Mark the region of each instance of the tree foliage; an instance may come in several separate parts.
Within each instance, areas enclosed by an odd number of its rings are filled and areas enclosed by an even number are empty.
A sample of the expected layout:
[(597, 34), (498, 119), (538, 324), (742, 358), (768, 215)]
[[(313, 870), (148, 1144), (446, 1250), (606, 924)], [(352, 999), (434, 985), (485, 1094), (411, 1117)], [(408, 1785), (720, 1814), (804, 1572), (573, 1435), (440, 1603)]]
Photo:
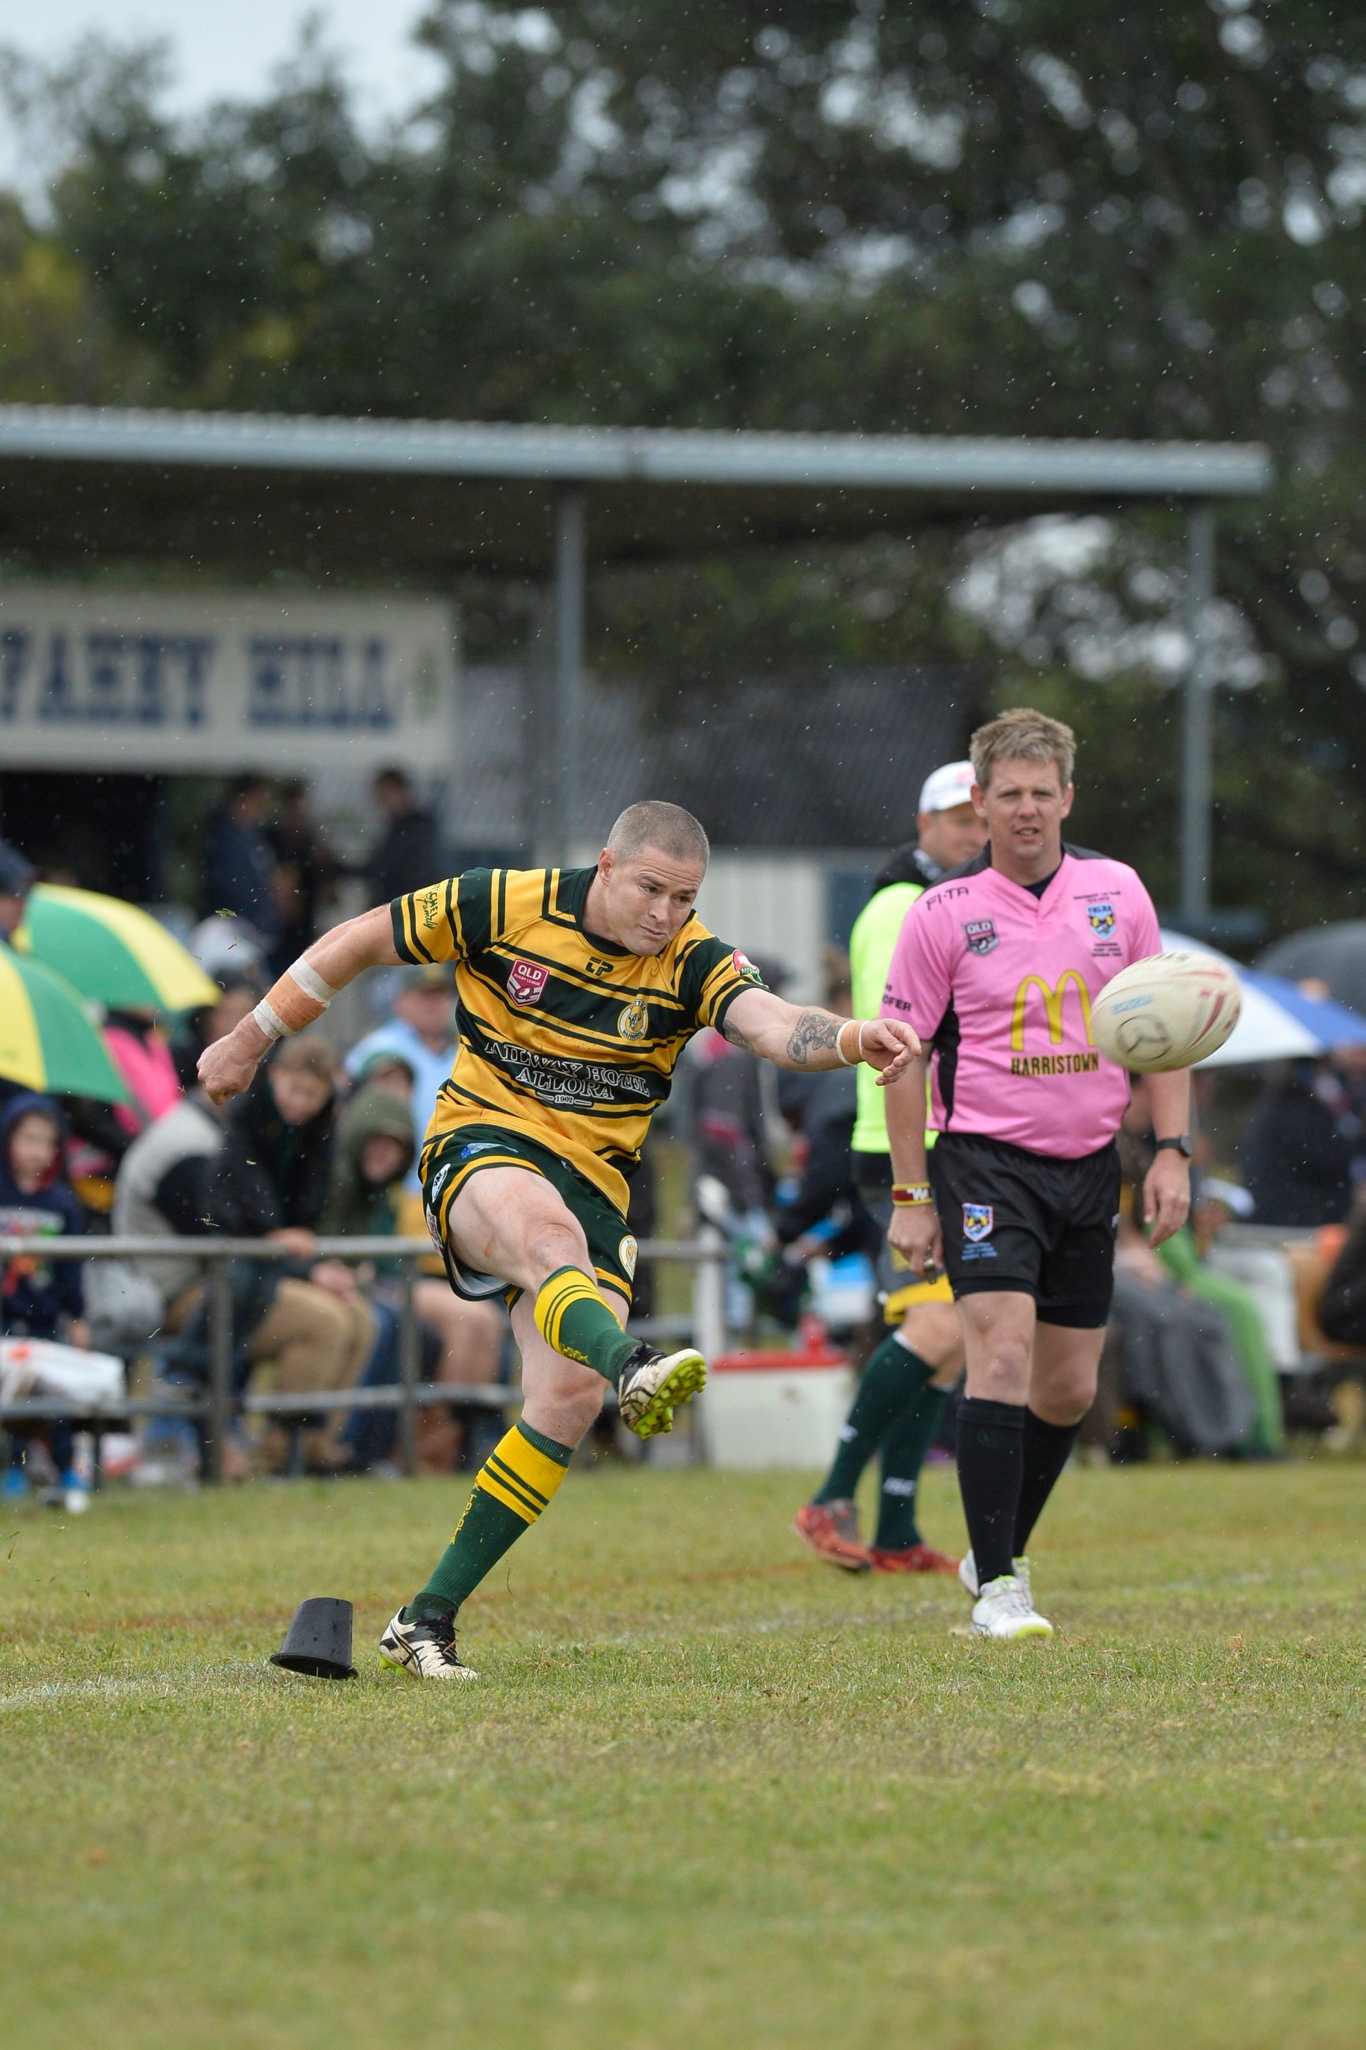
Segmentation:
[[(1266, 905), (1275, 924), (1362, 909), (1366, 684), (1358, 621), (1366, 596), (1361, 424), (1366, 313), (1366, 17), (1318, 0), (1145, 0), (1107, 11), (1060, 0), (923, 0), (913, 9), (847, 0), (683, 10), (654, 0), (582, 0), (547, 11), (440, 0), (420, 29), (443, 83), (413, 119), (377, 134), (314, 39), (259, 104), (219, 106), (188, 125), (166, 117), (147, 64), (87, 52), (84, 90), (66, 89), (66, 148), (50, 194), (50, 227), (0, 239), (0, 312), (24, 336), (56, 317), (68, 340), (27, 354), (43, 367), (6, 393), (77, 397), (131, 391), (174, 404), (524, 420), (856, 430), (1266, 440), (1278, 464), (1275, 496), (1220, 516), (1225, 675), (1219, 722), (1217, 897)], [(1125, 816), (1139, 857), (1170, 869), (1180, 532), (1170, 518), (1123, 521), (1078, 575), (1059, 567), (1002, 589), (994, 611), (943, 602), (985, 543), (937, 536), (798, 562), (717, 563), (603, 584), (596, 622), (603, 658), (654, 676), (662, 703), (783, 664), (971, 660), (997, 701), (1040, 696), (1078, 716), (1100, 821)]]

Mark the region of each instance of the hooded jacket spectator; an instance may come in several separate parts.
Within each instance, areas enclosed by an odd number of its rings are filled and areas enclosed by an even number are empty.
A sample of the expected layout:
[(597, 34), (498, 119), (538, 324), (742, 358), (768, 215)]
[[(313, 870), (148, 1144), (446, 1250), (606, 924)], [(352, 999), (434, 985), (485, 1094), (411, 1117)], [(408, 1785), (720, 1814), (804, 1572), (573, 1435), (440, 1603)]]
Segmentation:
[[(395, 1227), (395, 1212), (391, 1189), (407, 1175), (417, 1149), (407, 1102), (381, 1086), (361, 1089), (339, 1119), (331, 1188), (322, 1228), (326, 1236), (374, 1236), (391, 1234)], [(402, 1150), (400, 1167), (382, 1183), (365, 1177), (366, 1149), (372, 1139), (391, 1138)]]
[[(54, 1099), (31, 1092), (19, 1092), (0, 1105), (0, 1238), (59, 1236), (84, 1232), (82, 1209), (61, 1170), (62, 1119)], [(4, 1330), (8, 1334), (48, 1339), (57, 1338), (63, 1318), (80, 1318), (84, 1310), (80, 1262), (66, 1261), (48, 1264), (26, 1257), (4, 1260), (0, 1284)], [(59, 1140), (52, 1168), (35, 1190), (23, 1191), (16, 1184), (10, 1151), (16, 1127), (28, 1116), (41, 1116), (52, 1124)]]
[(289, 1125), (279, 1112), (271, 1086), (271, 1067), (267, 1064), (229, 1112), (222, 1147), (212, 1164), (206, 1204), (213, 1228), (229, 1236), (260, 1237), (285, 1227), (317, 1228), (328, 1199), (337, 1112), (334, 1098), (306, 1122)]

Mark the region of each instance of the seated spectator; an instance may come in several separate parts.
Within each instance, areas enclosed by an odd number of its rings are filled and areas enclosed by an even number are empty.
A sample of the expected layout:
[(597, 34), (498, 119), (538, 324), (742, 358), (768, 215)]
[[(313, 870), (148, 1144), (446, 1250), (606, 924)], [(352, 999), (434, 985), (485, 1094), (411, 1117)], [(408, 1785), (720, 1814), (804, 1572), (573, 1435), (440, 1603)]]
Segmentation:
[[(81, 1208), (61, 1169), (63, 1130), (59, 1109), (51, 1097), (20, 1091), (0, 1106), (0, 1240), (80, 1234), (84, 1228)], [(89, 1343), (84, 1314), (81, 1261), (44, 1262), (28, 1256), (6, 1259), (0, 1247), (0, 1326), (4, 1336), (63, 1341), (83, 1348)], [(61, 1479), (60, 1502), (82, 1491), (72, 1468), (72, 1432), (67, 1422), (55, 1419), (27, 1432), (23, 1425), (8, 1425), (9, 1461), (3, 1491), (8, 1500), (26, 1494), (28, 1445), (37, 1436), (45, 1439)]]
[[(404, 968), (395, 975), (390, 1018), (353, 1047), (344, 1064), (352, 1079), (367, 1075), (377, 1054), (395, 1057), (407, 1064), (414, 1078), (410, 1100), (415, 1143), (420, 1150), (440, 1089), (449, 1078), (457, 1047), (454, 1029), (455, 993), (451, 971), (440, 965)], [(420, 1231), (420, 1185), (414, 1164), (407, 1178), (406, 1188), (419, 1202), (411, 1225)]]
[[(354, 1079), (359, 1086), (380, 1088), (410, 1107), (416, 1079), (411, 1062), (400, 1055), (381, 1048), (369, 1056)], [(414, 1131), (415, 1151), (420, 1143), (419, 1135)]]
[[(399, 1216), (393, 1193), (409, 1169), (415, 1149), (410, 1117), (403, 1100), (375, 1082), (362, 1088), (341, 1115), (328, 1206), (322, 1222), (326, 1236), (387, 1236), (398, 1230)], [(434, 1379), (459, 1384), (492, 1384), (497, 1378), (507, 1334), (507, 1316), (496, 1304), (467, 1302), (453, 1294), (445, 1280), (418, 1279), (413, 1292), (418, 1319), (435, 1340)], [(382, 1339), (365, 1377), (371, 1384), (398, 1379), (396, 1339), (398, 1292), (387, 1288), (382, 1268), (375, 1287)], [(418, 1465), (423, 1471), (449, 1471), (460, 1446), (444, 1410), (424, 1409), (419, 1430)], [(396, 1422), (393, 1412), (358, 1413), (362, 1420), (347, 1429), (351, 1442), (362, 1448), (364, 1465), (390, 1457)]]
[(197, 1067), (200, 1056), (208, 1045), (231, 1031), (253, 1009), (265, 992), (265, 983), (254, 969), (223, 967), (213, 977), (219, 982), (220, 996), (216, 1003), (194, 1012), (180, 1021), (171, 1043), (172, 1056), (182, 1091), (191, 1091), (197, 1087)]
[(1323, 1333), (1335, 1343), (1366, 1348), (1366, 1206), (1359, 1210), (1331, 1270), (1318, 1305), (1318, 1320)]
[[(1272, 1457), (1284, 1451), (1285, 1434), (1279, 1380), (1261, 1313), (1253, 1293), (1239, 1280), (1210, 1270), (1189, 1224), (1155, 1251), (1159, 1263), (1186, 1294), (1220, 1311), (1255, 1405), (1247, 1432), (1234, 1449), (1245, 1456)], [(1136, 1076), (1122, 1128), (1121, 1150), (1131, 1171), (1131, 1210), (1137, 1203), (1143, 1173), (1152, 1157), (1153, 1127), (1146, 1084)]]
[(129, 1092), (127, 1102), (116, 1104), (86, 1099), (73, 1099), (69, 1111), (68, 1171), (84, 1208), (104, 1217), (112, 1210), (117, 1164), (135, 1137), (171, 1107), (181, 1094), (181, 1083), (168, 1042), (161, 1031), (155, 1009), (107, 1010), (101, 1036)]
[[(297, 1180), (284, 1174), (284, 1196), (260, 1164), (287, 1160), (294, 1129), (325, 1115), (330, 1136), (333, 1068), (325, 1047), (317, 1063), (311, 1050), (321, 1044), (305, 1036), (285, 1043), (260, 1080), (281, 1069), (266, 1105), (259, 1099), (232, 1132), (233, 1157), (225, 1160), (229, 1121), (197, 1087), (135, 1141), (119, 1166), (113, 1222), (116, 1234), (174, 1240), (218, 1231), (282, 1241), (294, 1251), (297, 1263), (234, 1261), (230, 1266), (235, 1340), (234, 1378), (239, 1393), (258, 1362), (273, 1361), (279, 1393), (353, 1386), (374, 1345), (375, 1321), (346, 1266), (313, 1260), (313, 1231), (298, 1218), (317, 1218), (326, 1194), (327, 1156), (300, 1146), (306, 1170)], [(130, 1263), (160, 1291), (167, 1372), (201, 1386), (208, 1374), (208, 1320), (204, 1286), (206, 1266), (189, 1244), (167, 1254)], [(344, 1463), (334, 1426), (307, 1439), (305, 1449), (325, 1469)], [(229, 1451), (228, 1471), (242, 1476), (251, 1469), (244, 1448)], [(258, 1159), (248, 1135), (255, 1121), (266, 1141)], [(277, 1461), (286, 1446), (283, 1432), (270, 1440)]]
[(1343, 1127), (1315, 1064), (1304, 1061), (1288, 1064), (1271, 1083), (1250, 1118), (1239, 1150), (1246, 1184), (1255, 1204), (1255, 1222), (1301, 1229), (1345, 1222), (1352, 1199), (1352, 1168), (1356, 1147), (1355, 1133)]
[(1117, 1245), (1113, 1307), (1107, 1339), (1115, 1395), (1122, 1408), (1133, 1408), (1164, 1431), (1179, 1454), (1225, 1455), (1241, 1445), (1255, 1422), (1256, 1410), (1250, 1386), (1232, 1345), (1223, 1312), (1177, 1286), (1133, 1219), (1127, 1203), (1121, 1214)]
[[(378, 1329), (373, 1309), (359, 1289), (353, 1269), (341, 1261), (315, 1259), (315, 1231), (328, 1200), (336, 1119), (336, 1064), (329, 1046), (314, 1033), (284, 1040), (244, 1096), (231, 1104), (222, 1141), (208, 1171), (204, 1202), (209, 1228), (232, 1237), (264, 1237), (290, 1248), (299, 1266), (280, 1275), (265, 1313), (250, 1334), (245, 1353), (250, 1363), (274, 1361), (276, 1392), (298, 1393), (355, 1386), (374, 1348)], [(306, 1465), (331, 1471), (347, 1463), (339, 1441), (345, 1413), (335, 1411), (326, 1427), (309, 1429), (303, 1444)], [(284, 1453), (285, 1433), (267, 1433), (273, 1455)]]
[(9, 944), (25, 916), (28, 894), (38, 877), (38, 871), (19, 850), (4, 840), (0, 840), (0, 944)]

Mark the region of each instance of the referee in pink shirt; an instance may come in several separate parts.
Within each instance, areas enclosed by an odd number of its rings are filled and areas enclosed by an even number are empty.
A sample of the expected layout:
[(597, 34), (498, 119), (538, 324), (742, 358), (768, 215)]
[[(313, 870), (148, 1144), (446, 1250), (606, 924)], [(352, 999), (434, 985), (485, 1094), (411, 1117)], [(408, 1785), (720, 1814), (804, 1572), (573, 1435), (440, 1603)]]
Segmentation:
[[(959, 1424), (958, 1471), (970, 1542), (959, 1576), (974, 1599), (973, 1632), (1002, 1639), (1052, 1634), (1033, 1604), (1026, 1546), (1092, 1402), (1112, 1287), (1121, 1172), (1114, 1139), (1129, 1098), (1129, 1078), (1094, 1047), (1090, 1009), (1105, 984), (1126, 965), (1162, 950), (1156, 915), (1140, 877), (1125, 864), (1062, 843), (1062, 825), (1073, 805), (1074, 735), (1068, 727), (1029, 708), (1007, 712), (972, 736), (973, 803), (990, 834), (986, 850), (927, 890), (906, 916), (889, 974), (881, 1015), (909, 1022), (929, 1051), (937, 1143), (927, 1161), (924, 1059), (913, 1062), (885, 1100), (895, 1188), (889, 1242), (920, 1276), (928, 1266), (948, 1273), (964, 1335), (967, 1377)], [(1157, 1245), (1181, 1228), (1189, 1209), (1189, 1075), (1184, 1071), (1147, 1077), (1159, 1148), (1144, 1189), (1144, 1218)]]

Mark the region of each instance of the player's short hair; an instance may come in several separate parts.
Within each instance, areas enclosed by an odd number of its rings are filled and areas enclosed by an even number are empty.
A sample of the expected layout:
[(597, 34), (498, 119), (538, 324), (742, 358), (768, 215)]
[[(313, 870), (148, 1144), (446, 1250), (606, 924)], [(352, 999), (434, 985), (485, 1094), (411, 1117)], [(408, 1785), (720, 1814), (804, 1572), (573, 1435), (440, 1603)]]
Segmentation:
[(1072, 781), (1076, 747), (1075, 734), (1069, 726), (1034, 709), (1023, 707), (1010, 709), (972, 734), (970, 756), (978, 787), (985, 791), (994, 766), (1007, 759), (1050, 760), (1056, 763), (1064, 791)]
[(679, 806), (664, 801), (642, 801), (628, 807), (615, 821), (607, 842), (608, 849), (620, 860), (632, 859), (649, 848), (679, 861), (697, 862), (705, 869), (708, 863), (710, 851), (707, 835), (698, 820)]

